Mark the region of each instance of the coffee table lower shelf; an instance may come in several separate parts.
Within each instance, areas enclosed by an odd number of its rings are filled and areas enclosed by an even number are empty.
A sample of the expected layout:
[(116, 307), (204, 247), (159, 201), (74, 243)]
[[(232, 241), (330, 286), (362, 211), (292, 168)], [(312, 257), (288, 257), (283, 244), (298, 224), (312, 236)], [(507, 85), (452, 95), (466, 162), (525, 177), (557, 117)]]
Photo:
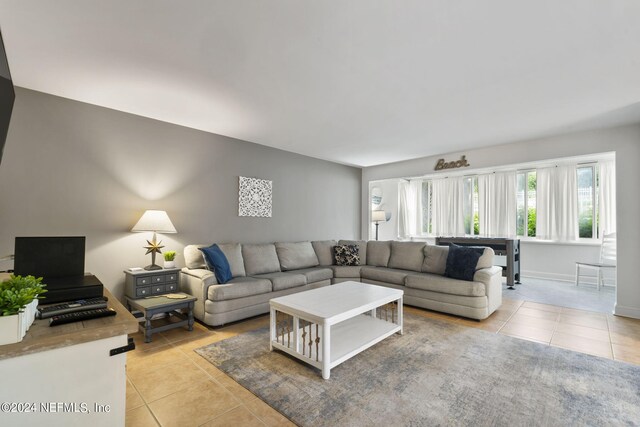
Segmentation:
[[(378, 318), (369, 313), (359, 315), (330, 326), (325, 332), (322, 325), (310, 323), (293, 316), (288, 334), (286, 326), (281, 329), (283, 333), (279, 334), (277, 330), (272, 329), (271, 350), (277, 349), (287, 353), (298, 359), (323, 371), (323, 378), (329, 379), (329, 370), (395, 333), (402, 333), (402, 324), (400, 318), (398, 323)], [(323, 339), (328, 339), (329, 360), (326, 365), (323, 356)]]

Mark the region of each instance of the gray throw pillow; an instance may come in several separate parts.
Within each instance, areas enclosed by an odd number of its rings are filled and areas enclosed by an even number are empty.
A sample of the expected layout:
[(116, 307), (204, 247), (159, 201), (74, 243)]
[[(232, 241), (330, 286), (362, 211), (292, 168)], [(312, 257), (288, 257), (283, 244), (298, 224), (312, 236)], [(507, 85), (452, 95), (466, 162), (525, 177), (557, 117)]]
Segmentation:
[(281, 269), (284, 271), (291, 270), (313, 267), (317, 266), (319, 262), (313, 247), (310, 242), (304, 242), (286, 243), (276, 242), (275, 246)]
[(233, 277), (241, 277), (246, 276), (246, 274), (243, 257), (242, 258), (241, 245), (238, 243), (224, 243), (217, 245), (224, 254), (227, 259), (230, 266), (231, 272)]
[(425, 256), (422, 268), (422, 272), (435, 274), (444, 275), (446, 267), (447, 258), (449, 250), (449, 246), (426, 245), (423, 251)]
[(242, 255), (247, 276), (252, 276), (256, 275), (281, 271), (278, 257), (276, 251), (275, 245), (271, 243), (265, 244), (242, 244)]
[(319, 266), (329, 266), (334, 264), (334, 252), (333, 247), (337, 245), (337, 242), (334, 240), (326, 240), (324, 241), (312, 241), (311, 243), (316, 254), (319, 262)]
[(374, 266), (387, 267), (391, 253), (391, 241), (369, 241), (367, 244), (367, 265)]
[(422, 242), (405, 242), (393, 241), (391, 244), (391, 254), (387, 267), (392, 268), (408, 270), (420, 272), (421, 270), (424, 259), (423, 249), (426, 243)]

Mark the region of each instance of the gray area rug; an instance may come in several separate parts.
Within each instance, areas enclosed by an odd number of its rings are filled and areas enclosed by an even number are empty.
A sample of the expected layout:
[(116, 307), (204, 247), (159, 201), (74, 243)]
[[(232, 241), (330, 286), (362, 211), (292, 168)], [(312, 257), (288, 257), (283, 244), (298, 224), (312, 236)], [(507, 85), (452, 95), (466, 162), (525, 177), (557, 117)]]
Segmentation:
[(282, 353), (269, 351), (269, 332), (266, 328), (243, 334), (196, 350), (202, 356), (295, 423), (302, 426), (360, 426), (383, 425), (414, 426), (451, 425), (500, 426), (640, 425), (640, 366), (623, 363), (412, 315), (405, 315), (404, 336), (394, 335), (333, 369), (329, 380), (322, 380), (320, 371)]

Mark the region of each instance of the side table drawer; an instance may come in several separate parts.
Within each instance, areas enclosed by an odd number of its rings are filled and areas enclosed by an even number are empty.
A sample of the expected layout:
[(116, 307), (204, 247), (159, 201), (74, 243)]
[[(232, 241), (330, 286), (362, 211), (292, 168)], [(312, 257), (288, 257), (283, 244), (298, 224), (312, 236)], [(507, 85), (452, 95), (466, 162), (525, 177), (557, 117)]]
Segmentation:
[(148, 296), (152, 294), (152, 288), (149, 286), (145, 287), (140, 287), (136, 288), (136, 297), (144, 297)]
[(168, 292), (173, 292), (177, 291), (177, 283), (167, 283), (165, 286), (165, 291)]
[(149, 285), (153, 282), (151, 280), (152, 278), (148, 276), (146, 277), (141, 277), (136, 279), (136, 285), (138, 286), (145, 285)]
[(165, 291), (165, 285), (154, 285), (152, 288), (152, 294), (157, 294), (164, 293)]
[(163, 283), (165, 282), (165, 278), (163, 275), (159, 275), (157, 276), (152, 276), (152, 283), (156, 284), (159, 283)]
[(177, 274), (174, 273), (174, 274), (165, 275), (165, 281), (168, 282), (176, 282), (177, 280)]

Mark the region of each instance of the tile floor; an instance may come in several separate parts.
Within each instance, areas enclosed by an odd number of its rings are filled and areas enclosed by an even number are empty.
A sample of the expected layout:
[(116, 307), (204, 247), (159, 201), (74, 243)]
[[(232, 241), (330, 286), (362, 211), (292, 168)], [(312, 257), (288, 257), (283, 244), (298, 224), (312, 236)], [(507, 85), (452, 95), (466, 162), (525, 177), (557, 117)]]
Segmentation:
[[(196, 322), (193, 332), (177, 329), (153, 335), (153, 343), (145, 344), (141, 333), (133, 334), (137, 349), (128, 354), (127, 371), (126, 426), (275, 426), (293, 426), (291, 422), (195, 353), (193, 349), (251, 330), (268, 326), (268, 314), (212, 330)], [(606, 314), (514, 299), (504, 299), (503, 305), (489, 318), (480, 322), (407, 306), (405, 312), (452, 322), (466, 326), (590, 354), (640, 365), (640, 320), (629, 319)]]

